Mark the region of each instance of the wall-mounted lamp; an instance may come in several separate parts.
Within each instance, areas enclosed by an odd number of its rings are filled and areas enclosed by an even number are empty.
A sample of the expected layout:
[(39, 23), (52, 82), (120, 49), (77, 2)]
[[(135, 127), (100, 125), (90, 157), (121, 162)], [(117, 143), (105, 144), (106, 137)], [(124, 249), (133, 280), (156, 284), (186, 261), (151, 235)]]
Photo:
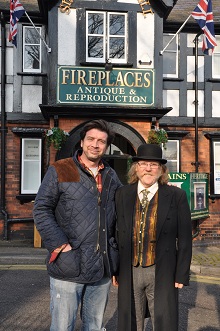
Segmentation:
[(113, 67), (112, 63), (108, 60), (110, 59), (107, 59), (106, 62), (105, 67), (105, 71), (112, 71)]
[(151, 65), (152, 63), (151, 59), (149, 62), (144, 62), (140, 60), (138, 61), (140, 65)]

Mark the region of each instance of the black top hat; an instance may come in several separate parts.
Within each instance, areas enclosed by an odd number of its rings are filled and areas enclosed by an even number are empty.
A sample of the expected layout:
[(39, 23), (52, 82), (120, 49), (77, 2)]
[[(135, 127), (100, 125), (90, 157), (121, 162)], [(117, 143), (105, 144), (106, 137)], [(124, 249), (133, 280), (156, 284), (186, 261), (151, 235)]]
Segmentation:
[(137, 150), (137, 155), (133, 157), (132, 158), (133, 161), (144, 160), (148, 160), (157, 161), (163, 164), (167, 163), (167, 160), (162, 158), (162, 150), (160, 146), (156, 144), (142, 144), (144, 145), (140, 145)]

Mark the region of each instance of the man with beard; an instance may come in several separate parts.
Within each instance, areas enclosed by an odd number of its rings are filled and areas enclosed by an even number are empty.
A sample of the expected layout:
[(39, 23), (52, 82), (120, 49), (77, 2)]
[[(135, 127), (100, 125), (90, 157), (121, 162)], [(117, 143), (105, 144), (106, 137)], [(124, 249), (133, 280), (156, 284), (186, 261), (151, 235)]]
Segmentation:
[(47, 260), (47, 269), (50, 276), (50, 289), (51, 299), (50, 306), (52, 319), (50, 331), (70, 331), (74, 330), (78, 307), (81, 302), (82, 331), (105, 330), (102, 323), (112, 276), (117, 268), (116, 258), (111, 253), (115, 244), (115, 192), (121, 184), (114, 170), (101, 159), (108, 147), (112, 143), (114, 136), (107, 122), (103, 120), (95, 120), (86, 124), (81, 131), (81, 150), (76, 151), (74, 157), (60, 160), (50, 166), (43, 180), (36, 198), (34, 208), (34, 220), (45, 246), (49, 252)]
[(192, 248), (191, 215), (185, 191), (179, 188), (167, 185), (168, 180), (166, 164), (167, 160), (162, 158), (162, 150), (159, 145), (151, 144), (140, 145), (137, 151), (137, 156), (133, 157), (133, 163), (129, 172), (129, 184), (119, 189), (116, 194), (116, 204), (118, 239), (120, 260), (119, 275), (112, 283), (118, 285), (118, 330), (135, 331), (143, 331), (146, 314), (150, 313), (154, 331), (178, 331), (178, 290), (189, 283), (189, 276)]

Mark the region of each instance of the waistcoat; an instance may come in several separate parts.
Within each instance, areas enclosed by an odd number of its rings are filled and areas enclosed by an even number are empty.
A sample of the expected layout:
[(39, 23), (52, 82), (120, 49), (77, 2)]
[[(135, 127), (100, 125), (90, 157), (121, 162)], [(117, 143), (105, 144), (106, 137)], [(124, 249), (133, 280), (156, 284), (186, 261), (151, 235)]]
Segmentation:
[(138, 197), (136, 200), (136, 211), (134, 215), (133, 228), (133, 266), (137, 266), (140, 265), (144, 267), (153, 265), (155, 262), (156, 231), (157, 213), (158, 201), (158, 190), (153, 197), (143, 210)]

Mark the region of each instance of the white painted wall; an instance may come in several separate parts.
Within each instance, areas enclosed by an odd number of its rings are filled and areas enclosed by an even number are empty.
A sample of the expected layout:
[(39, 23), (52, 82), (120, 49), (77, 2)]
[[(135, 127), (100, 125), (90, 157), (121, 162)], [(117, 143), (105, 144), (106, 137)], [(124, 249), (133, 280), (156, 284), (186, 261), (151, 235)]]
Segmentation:
[(58, 61), (58, 65), (75, 65), (76, 63), (76, 46), (77, 48), (76, 41), (76, 11), (75, 9), (71, 9), (69, 14), (63, 13), (62, 14), (58, 7)]
[[(137, 67), (140, 68), (153, 68), (154, 66), (154, 43), (155, 35), (154, 22), (155, 18), (154, 14), (148, 14), (145, 16), (141, 13), (137, 13)], [(151, 65), (140, 65), (139, 63), (139, 59), (143, 62), (147, 62), (152, 61)]]
[(220, 91), (212, 91), (212, 117), (220, 117), (220, 106), (219, 108), (220, 100)]
[(172, 107), (173, 109), (164, 116), (179, 116), (179, 90), (163, 90), (163, 107)]
[[(193, 90), (188, 90), (187, 93), (187, 116), (190, 117), (195, 117), (195, 103), (194, 105), (195, 97), (195, 91)], [(204, 91), (200, 90), (198, 92), (198, 117), (204, 117)]]
[(41, 111), (39, 107), (39, 104), (42, 104), (42, 87), (38, 85), (22, 85), (22, 112), (27, 113), (40, 113)]
[[(190, 82), (195, 82), (195, 57), (193, 56), (187, 56), (187, 81)], [(204, 56), (198, 56), (198, 81), (200, 82), (204, 82)]]

